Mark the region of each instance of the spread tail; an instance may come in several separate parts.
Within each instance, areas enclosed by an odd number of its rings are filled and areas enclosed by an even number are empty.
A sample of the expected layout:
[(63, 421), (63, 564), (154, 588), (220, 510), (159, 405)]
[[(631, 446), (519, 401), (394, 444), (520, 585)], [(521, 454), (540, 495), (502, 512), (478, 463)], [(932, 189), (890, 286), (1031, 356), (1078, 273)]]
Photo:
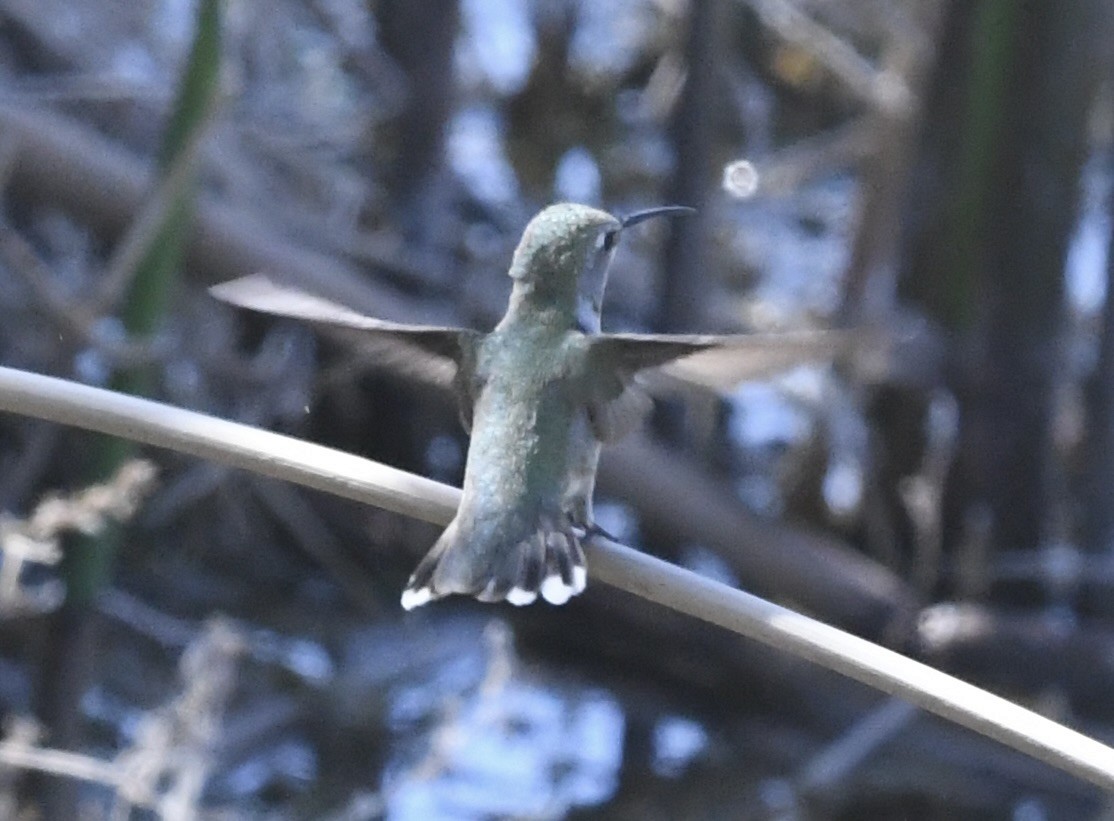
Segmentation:
[(539, 595), (551, 604), (561, 605), (585, 589), (587, 577), (585, 556), (577, 533), (570, 524), (542, 523), (525, 538), (484, 545), (477, 539), (464, 539), (455, 519), (415, 569), (402, 595), (401, 605), (407, 611), (454, 593), (472, 595), (484, 602), (506, 601), (517, 606), (533, 603)]

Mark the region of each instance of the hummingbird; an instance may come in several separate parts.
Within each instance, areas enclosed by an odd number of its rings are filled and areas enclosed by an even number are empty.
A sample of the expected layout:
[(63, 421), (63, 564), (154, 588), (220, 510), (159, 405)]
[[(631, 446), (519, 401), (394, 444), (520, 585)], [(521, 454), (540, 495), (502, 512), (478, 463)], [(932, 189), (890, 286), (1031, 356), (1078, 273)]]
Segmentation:
[[(672, 335), (602, 333), (601, 315), (608, 270), (624, 230), (651, 218), (691, 213), (683, 206), (664, 206), (627, 215), (621, 219), (597, 208), (566, 202), (545, 208), (529, 222), (513, 255), (508, 275), (513, 280), (507, 310), (493, 330), (400, 324), (367, 316), (299, 289), (277, 283), (265, 273), (247, 276), (209, 289), (215, 298), (254, 311), (353, 328), (387, 340), (404, 341), (424, 355), (456, 365), (452, 383), (463, 425), (471, 436), (458, 512), (413, 572), (400, 599), (407, 611), (452, 594), (467, 594), (483, 601), (527, 605), (540, 598), (558, 606), (584, 590), (588, 580), (583, 542), (602, 531), (594, 523), (591, 503), (602, 444), (619, 440), (642, 418), (652, 401), (636, 381), (642, 371), (679, 360), (692, 372), (702, 355), (722, 374), (706, 384), (730, 383), (767, 369), (753, 357), (770, 351), (783, 335)], [(795, 351), (791, 334), (789, 361), (799, 361), (809, 350)], [(796, 340), (796, 347), (817, 348), (816, 340)]]

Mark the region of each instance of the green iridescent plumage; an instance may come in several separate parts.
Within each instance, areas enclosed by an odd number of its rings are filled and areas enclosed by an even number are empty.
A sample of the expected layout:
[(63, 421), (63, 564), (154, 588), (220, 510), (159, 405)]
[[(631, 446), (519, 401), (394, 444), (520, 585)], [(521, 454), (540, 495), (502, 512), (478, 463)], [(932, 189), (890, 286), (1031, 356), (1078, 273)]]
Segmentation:
[[(408, 610), (449, 594), (469, 594), (483, 600), (527, 604), (539, 597), (558, 605), (584, 590), (588, 574), (581, 542), (595, 531), (591, 502), (601, 444), (621, 437), (641, 416), (650, 402), (634, 383), (635, 373), (685, 357), (695, 362), (701, 353), (735, 350), (753, 356), (777, 343), (749, 336), (614, 335), (600, 332), (600, 310), (609, 266), (622, 230), (646, 218), (689, 210), (680, 208), (651, 209), (621, 220), (601, 210), (578, 204), (557, 204), (542, 211), (527, 225), (508, 272), (514, 282), (506, 313), (496, 327), (486, 334), (466, 329), (401, 325), (367, 317), (258, 274), (215, 287), (211, 293), (226, 302), (268, 313), (357, 328), (388, 341), (402, 341), (432, 359), (455, 364), (454, 384), (464, 424), (472, 433), (458, 513), (411, 576), (401, 601)], [(746, 376), (746, 368), (731, 378)]]

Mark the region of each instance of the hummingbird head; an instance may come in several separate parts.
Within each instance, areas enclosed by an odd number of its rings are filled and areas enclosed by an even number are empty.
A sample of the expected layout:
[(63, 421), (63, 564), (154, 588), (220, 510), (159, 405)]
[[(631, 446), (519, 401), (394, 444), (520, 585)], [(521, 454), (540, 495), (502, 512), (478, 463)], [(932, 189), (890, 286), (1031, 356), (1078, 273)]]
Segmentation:
[(515, 252), (509, 272), (519, 297), (568, 314), (576, 314), (581, 324), (590, 320), (590, 305), (594, 291), (598, 291), (601, 300), (606, 271), (615, 248), (622, 225), (617, 218), (599, 209), (573, 203), (562, 203), (547, 207), (530, 221)]
[(515, 252), (509, 272), (519, 299), (530, 299), (574, 316), (578, 326), (585, 332), (599, 332), (600, 314), (608, 269), (623, 229), (654, 216), (692, 212), (689, 208), (673, 206), (644, 210), (620, 219), (604, 211), (581, 204), (561, 203), (547, 207), (530, 221)]

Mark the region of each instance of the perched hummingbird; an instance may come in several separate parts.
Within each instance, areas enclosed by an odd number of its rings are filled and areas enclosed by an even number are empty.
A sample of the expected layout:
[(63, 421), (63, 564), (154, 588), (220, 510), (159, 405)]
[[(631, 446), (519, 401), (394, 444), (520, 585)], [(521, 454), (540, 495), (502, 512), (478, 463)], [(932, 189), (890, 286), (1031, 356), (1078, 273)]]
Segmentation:
[(551, 604), (562, 604), (585, 589), (587, 573), (582, 541), (597, 530), (592, 518), (591, 500), (601, 444), (618, 439), (641, 418), (650, 401), (633, 381), (638, 371), (702, 354), (722, 361), (734, 355), (751, 360), (726, 379), (755, 374), (754, 353), (770, 351), (771, 339), (747, 335), (660, 335), (600, 333), (600, 313), (608, 269), (623, 230), (648, 218), (691, 211), (677, 206), (644, 210), (621, 219), (589, 206), (565, 203), (547, 207), (528, 223), (508, 270), (513, 284), (505, 316), (489, 334), (463, 328), (403, 325), (368, 317), (297, 289), (280, 286), (261, 273), (216, 286), (210, 291), (219, 300), (258, 311), (354, 328), (408, 342), (430, 356), (451, 360), (457, 366), (453, 382), (464, 426), (472, 433), (458, 513), (411, 575), (401, 600), (407, 610), (450, 594), (470, 594), (483, 601), (534, 602), (539, 594)]

